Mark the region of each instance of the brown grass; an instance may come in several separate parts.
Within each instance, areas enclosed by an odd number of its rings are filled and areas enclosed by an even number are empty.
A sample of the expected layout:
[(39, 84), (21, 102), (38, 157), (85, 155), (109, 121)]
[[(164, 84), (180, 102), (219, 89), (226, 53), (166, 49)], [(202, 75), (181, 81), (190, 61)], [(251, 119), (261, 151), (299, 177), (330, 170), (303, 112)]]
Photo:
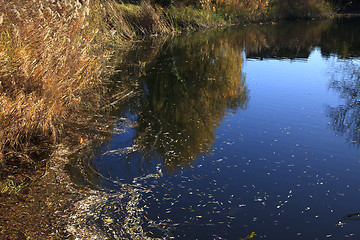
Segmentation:
[(86, 26), (85, 20), (87, 11), (86, 7), (79, 4), (63, 2), (53, 4), (45, 2), (20, 0), (5, 1), (1, 0), (0, 9), (2, 16), (0, 35), (0, 135), (0, 160), (3, 164), (4, 159), (20, 158), (24, 160), (30, 160), (29, 154), (33, 151), (38, 151), (34, 146), (40, 141), (51, 139), (55, 143), (61, 130), (62, 122), (76, 112), (85, 102), (90, 101), (89, 96), (84, 95), (84, 90), (97, 83), (96, 79), (100, 57), (89, 56), (88, 50), (94, 35)]
[(252, 14), (254, 18), (255, 16), (253, 15), (258, 15), (266, 13), (270, 2), (270, 0), (219, 0), (215, 0), (216, 3), (214, 7), (218, 8), (221, 11), (225, 13), (228, 15), (232, 14), (239, 15), (242, 17), (250, 17)]
[(161, 17), (165, 14), (162, 8), (151, 5), (149, 1), (143, 1), (138, 5), (129, 5), (121, 4), (117, 6), (122, 12), (126, 20), (127, 24), (136, 35), (150, 35), (165, 34), (174, 31), (173, 26), (166, 21)]
[(84, 116), (84, 110), (98, 110), (102, 95), (95, 90), (100, 82), (98, 78), (106, 56), (109, 52), (109, 47), (123, 45), (138, 35), (161, 34), (173, 31), (168, 22), (162, 19), (163, 9), (154, 7), (148, 2), (143, 2), (138, 5), (124, 5), (111, 0), (93, 0), (90, 6), (88, 0), (81, 4), (74, 0), (52, 2), (48, 1), (0, 0), (0, 110), (0, 164), (8, 160), (26, 161), (31, 162), (33, 158), (58, 140), (63, 130), (63, 125), (75, 124), (86, 125), (91, 121), (88, 116)]

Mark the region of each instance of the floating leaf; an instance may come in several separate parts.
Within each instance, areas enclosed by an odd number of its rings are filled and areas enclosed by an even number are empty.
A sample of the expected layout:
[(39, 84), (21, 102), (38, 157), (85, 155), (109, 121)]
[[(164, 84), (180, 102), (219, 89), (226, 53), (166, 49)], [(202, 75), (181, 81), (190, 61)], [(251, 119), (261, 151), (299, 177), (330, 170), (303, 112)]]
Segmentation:
[(111, 218), (105, 218), (104, 221), (106, 224), (110, 224), (114, 222), (115, 221)]

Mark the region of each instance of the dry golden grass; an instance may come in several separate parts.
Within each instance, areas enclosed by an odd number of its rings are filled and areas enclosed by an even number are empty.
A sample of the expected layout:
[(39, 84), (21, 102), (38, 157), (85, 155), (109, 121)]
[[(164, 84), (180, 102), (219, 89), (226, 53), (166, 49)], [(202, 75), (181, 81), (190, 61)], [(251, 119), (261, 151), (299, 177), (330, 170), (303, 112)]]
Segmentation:
[(143, 1), (138, 5), (132, 5), (118, 4), (117, 7), (122, 13), (127, 25), (131, 30), (134, 33), (138, 35), (153, 35), (169, 33), (175, 30), (169, 22), (164, 20), (162, 17), (165, 13), (163, 9), (159, 7), (151, 5), (149, 1)]
[(76, 0), (54, 1), (0, 0), (0, 134), (0, 164), (6, 160), (32, 160), (31, 154), (39, 151), (44, 146), (44, 142), (53, 143), (58, 140), (64, 124), (79, 122), (86, 124), (89, 120), (89, 116), (82, 116), (80, 111), (91, 108), (96, 110), (101, 96), (93, 89), (99, 82), (99, 75), (105, 55), (109, 54), (108, 47), (115, 44), (123, 43), (139, 34), (160, 34), (167, 33), (173, 30), (169, 24), (161, 18), (162, 9), (155, 9), (149, 2), (144, 2), (138, 5), (126, 5), (110, 0), (93, 0), (89, 6), (89, 1), (83, 1), (83, 5)]
[(65, 1), (54, 4), (44, 1), (36, 1), (16, 0), (8, 1), (0, 0), (1, 19), (0, 42), (0, 147), (0, 163), (7, 159), (18, 158), (30, 160), (27, 150), (31, 149), (33, 145), (45, 139), (57, 140), (63, 120), (70, 117), (85, 102), (90, 100), (89, 96), (84, 96), (84, 90), (95, 84), (100, 58), (88, 55), (88, 50), (95, 33), (90, 31), (86, 26), (87, 6)]
[(239, 24), (253, 22), (273, 21), (289, 19), (308, 19), (326, 17), (330, 17), (332, 12), (329, 4), (324, 0), (190, 0), (186, 1), (177, 1), (177, 6), (168, 9), (176, 26), (181, 28), (192, 27), (198, 28), (220, 26), (229, 24)]
[(255, 14), (261, 13), (261, 12), (266, 10), (270, 2), (270, 0), (242, 0), (244, 1), (238, 0), (215, 0), (216, 4), (215, 7), (220, 8), (224, 11), (229, 12), (227, 13), (242, 12), (247, 12), (248, 14), (252, 14), (257, 13)]

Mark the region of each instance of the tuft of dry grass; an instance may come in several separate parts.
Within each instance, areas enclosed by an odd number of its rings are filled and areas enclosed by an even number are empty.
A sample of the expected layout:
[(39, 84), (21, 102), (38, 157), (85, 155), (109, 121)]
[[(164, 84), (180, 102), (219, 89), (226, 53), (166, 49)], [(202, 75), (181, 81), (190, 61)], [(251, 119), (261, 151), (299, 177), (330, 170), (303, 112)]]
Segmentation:
[(152, 35), (165, 34), (174, 31), (174, 27), (167, 21), (161, 17), (166, 14), (164, 9), (158, 6), (154, 6), (148, 1), (142, 1), (140, 4), (136, 5), (121, 4), (117, 5), (122, 12), (125, 19), (126, 19), (127, 25), (136, 35)]
[(30, 153), (39, 150), (33, 147), (38, 143), (44, 141), (56, 141), (61, 131), (62, 122), (73, 115), (82, 107), (84, 102), (92, 101), (90, 96), (85, 95), (86, 90), (97, 84), (96, 78), (101, 57), (87, 54), (91, 43), (96, 33), (88, 29), (86, 20), (89, 6), (85, 0), (83, 6), (76, 1), (67, 1), (52, 3), (45, 1), (37, 1), (15, 0), (8, 1), (0, 0), (0, 6), (1, 18), (0, 37), (0, 162), (4, 163), (5, 159), (12, 159), (31, 160)]
[(225, 15), (225, 14), (230, 17), (244, 18), (245, 17), (254, 19), (256, 17), (267, 12), (270, 1), (271, 0), (242, 0), (244, 1), (236, 0), (216, 0), (215, 5), (213, 8), (215, 7), (219, 10), (218, 11)]
[(148, 2), (143, 2), (137, 5), (125, 5), (112, 0), (95, 0), (90, 3), (86, 0), (81, 3), (75, 0), (61, 1), (54, 1), (0, 0), (0, 152), (0, 162), (2, 166), (7, 160), (25, 162), (31, 162), (35, 156), (59, 139), (65, 125), (74, 124), (85, 124), (90, 121), (88, 116), (84, 116), (84, 110), (97, 110), (102, 99), (101, 94), (97, 92), (99, 83), (103, 83), (98, 78), (111, 46), (125, 45), (138, 35), (161, 34), (173, 31), (171, 25), (161, 17), (164, 13), (162, 8), (153, 6)]
[(133, 32), (124, 16), (124, 11), (119, 7), (122, 5), (112, 0), (104, 1), (106, 0), (94, 0), (91, 5), (89, 15), (87, 19), (88, 21), (88, 28), (90, 32), (94, 33), (92, 36), (92, 47), (96, 49), (101, 49), (102, 51), (110, 46), (117, 45), (123, 45), (125, 40), (133, 39), (135, 37), (135, 33)]

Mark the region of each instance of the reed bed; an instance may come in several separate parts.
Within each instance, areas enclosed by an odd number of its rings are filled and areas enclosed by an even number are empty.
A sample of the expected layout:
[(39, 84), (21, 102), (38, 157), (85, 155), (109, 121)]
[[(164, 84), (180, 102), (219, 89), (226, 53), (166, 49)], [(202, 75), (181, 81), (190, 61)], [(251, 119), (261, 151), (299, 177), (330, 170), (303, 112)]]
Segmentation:
[(91, 43), (96, 33), (88, 29), (86, 20), (89, 10), (88, 3), (81, 4), (75, 1), (59, 1), (53, 4), (49, 1), (1, 0), (0, 5), (1, 19), (0, 44), (0, 161), (3, 165), (6, 159), (31, 161), (31, 155), (37, 153), (40, 149), (35, 146), (42, 142), (56, 142), (60, 134), (63, 121), (74, 116), (85, 105), (92, 100), (88, 91), (97, 83), (97, 77), (102, 57), (88, 54)]
[[(169, 33), (174, 30), (169, 23), (162, 16), (164, 11), (159, 7), (153, 7), (148, 1), (137, 5), (127, 5), (111, 0), (95, 0), (90, 3), (86, 0), (80, 2), (76, 0), (56, 1), (45, 0), (41, 1), (12, 0), (8, 1), (0, 0), (0, 143), (0, 165), (4, 166), (7, 161), (13, 162), (30, 163), (55, 143), (59, 143), (64, 134), (68, 135), (70, 131), (64, 131), (64, 125), (77, 124), (88, 125), (91, 118), (88, 113), (99, 110), (104, 103), (104, 82), (100, 78), (105, 63), (114, 47), (118, 48), (129, 44), (130, 40), (140, 35), (159, 34)], [(74, 139), (80, 143), (82, 139)], [(74, 138), (78, 137), (75, 133)]]

